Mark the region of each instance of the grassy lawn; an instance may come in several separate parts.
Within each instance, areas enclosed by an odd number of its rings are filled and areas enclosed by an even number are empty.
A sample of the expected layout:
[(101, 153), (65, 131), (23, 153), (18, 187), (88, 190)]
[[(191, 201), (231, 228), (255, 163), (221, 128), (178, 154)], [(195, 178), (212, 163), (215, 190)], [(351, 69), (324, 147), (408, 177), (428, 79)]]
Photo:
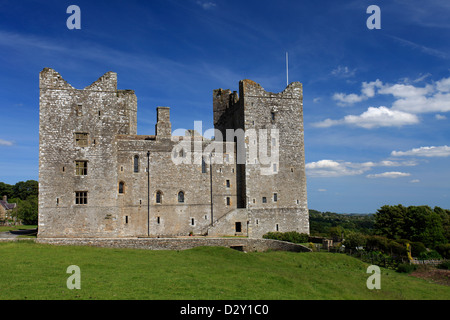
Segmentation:
[(12, 230), (29, 229), (33, 229), (37, 228), (37, 225), (18, 225), (16, 226), (0, 226), (0, 232), (6, 232)]
[[(368, 264), (342, 254), (322, 253), (302, 253), (280, 252), (245, 253), (226, 248), (203, 247), (182, 251), (156, 251), (66, 246), (55, 246), (36, 244), (30, 241), (0, 243), (0, 252), (2, 272), (0, 279), (0, 299), (181, 299), (185, 300), (200, 299), (246, 299), (250, 300), (309, 299), (450, 299), (450, 287), (435, 284), (387, 269), (382, 269), (380, 290), (369, 290), (366, 286), (366, 279), (371, 275), (366, 273)], [(78, 265), (81, 271), (81, 290), (67, 290), (66, 282), (69, 275), (66, 271), (69, 265)]]

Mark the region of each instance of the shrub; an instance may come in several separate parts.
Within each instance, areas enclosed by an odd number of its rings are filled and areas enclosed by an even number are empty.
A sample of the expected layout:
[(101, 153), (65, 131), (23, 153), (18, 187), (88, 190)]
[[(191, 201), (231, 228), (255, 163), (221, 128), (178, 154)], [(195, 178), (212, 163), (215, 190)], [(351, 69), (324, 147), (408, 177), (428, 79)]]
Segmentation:
[(346, 248), (354, 249), (358, 247), (361, 247), (366, 245), (366, 237), (364, 234), (358, 233), (352, 233), (347, 236), (348, 237), (344, 240), (344, 244)]
[(398, 256), (407, 256), (406, 247), (396, 241), (392, 240), (391, 239), (388, 243), (388, 249), (391, 255)]
[(439, 269), (450, 270), (450, 261), (445, 261), (436, 266)]
[(436, 247), (436, 251), (445, 259), (450, 259), (450, 243), (446, 243), (448, 244), (443, 244), (439, 245)]
[(402, 263), (404, 264), (399, 264), (396, 271), (402, 273), (410, 273), (416, 270), (418, 266), (406, 263)]
[(387, 238), (382, 236), (378, 236), (374, 235), (375, 236), (371, 236), (367, 237), (366, 245), (368, 250), (371, 251), (379, 251), (384, 252), (387, 250), (388, 244), (388, 240)]
[(422, 252), (418, 257), (419, 260), (438, 260), (442, 259), (442, 257), (438, 252), (434, 250), (429, 250), (431, 251)]
[(422, 242), (412, 242), (410, 243), (411, 247), (411, 253), (413, 257), (417, 257), (422, 253), (427, 251), (426, 247), (425, 246)]
[(308, 234), (300, 233), (299, 233), (295, 231), (292, 231), (288, 232), (269, 232), (263, 235), (263, 238), (267, 239), (271, 239), (284, 241), (296, 243), (307, 243), (309, 238)]

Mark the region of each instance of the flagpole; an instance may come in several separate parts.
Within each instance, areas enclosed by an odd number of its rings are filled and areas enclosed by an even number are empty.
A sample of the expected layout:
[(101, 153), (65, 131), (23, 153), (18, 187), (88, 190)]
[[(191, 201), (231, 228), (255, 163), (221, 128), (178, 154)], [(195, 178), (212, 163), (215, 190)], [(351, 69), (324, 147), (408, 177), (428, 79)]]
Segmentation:
[(286, 52), (286, 77), (287, 81), (286, 85), (288, 86), (289, 85), (288, 74), (288, 52)]

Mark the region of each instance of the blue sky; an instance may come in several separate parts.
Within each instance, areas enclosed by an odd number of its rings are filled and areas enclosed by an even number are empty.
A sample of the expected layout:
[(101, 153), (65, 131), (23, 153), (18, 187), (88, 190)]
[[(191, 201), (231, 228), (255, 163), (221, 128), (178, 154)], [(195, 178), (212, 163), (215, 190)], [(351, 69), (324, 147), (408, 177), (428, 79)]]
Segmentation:
[[(193, 128), (194, 121), (202, 120), (204, 130), (212, 127), (212, 90), (219, 88), (238, 90), (238, 80), (251, 79), (261, 84), (267, 91), (280, 92), (286, 87), (285, 53), (289, 51), (289, 81), (303, 82), (308, 206), (320, 211), (373, 213), (384, 204), (426, 205), (450, 208), (450, 2), (446, 0), (332, 1), (161, 0), (143, 1), (5, 1), (0, 2), (0, 181), (12, 184), (29, 179), (38, 179), (39, 73), (44, 67), (54, 68), (74, 87), (83, 89), (108, 71), (118, 72), (118, 89), (134, 89), (138, 98), (138, 134), (153, 134), (157, 106), (171, 106), (172, 128)], [(81, 30), (68, 30), (66, 8), (73, 3), (81, 8)], [(381, 10), (381, 29), (367, 29), (366, 22), (370, 15), (365, 12), (369, 5), (378, 5)]]

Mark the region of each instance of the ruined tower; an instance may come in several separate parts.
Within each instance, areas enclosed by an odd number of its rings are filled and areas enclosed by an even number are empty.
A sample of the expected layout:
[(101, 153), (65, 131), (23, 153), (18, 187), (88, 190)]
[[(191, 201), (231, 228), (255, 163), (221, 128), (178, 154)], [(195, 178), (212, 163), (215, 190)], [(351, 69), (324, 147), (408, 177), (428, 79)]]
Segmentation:
[(250, 80), (244, 80), (239, 82), (239, 96), (230, 90), (214, 89), (213, 96), (214, 120), (215, 128), (221, 131), (223, 138), (227, 139), (226, 130), (231, 129), (235, 130), (242, 129), (245, 133), (244, 138), (238, 139), (234, 138), (239, 159), (239, 152), (244, 160), (237, 166), (237, 195), (240, 208), (245, 208), (248, 215), (249, 227), (253, 236), (258, 237), (269, 231), (296, 231), (309, 234), (309, 221), (307, 205), (303, 119), (303, 95), (302, 84), (298, 82), (292, 82), (282, 93), (273, 93), (265, 91), (260, 85)]

